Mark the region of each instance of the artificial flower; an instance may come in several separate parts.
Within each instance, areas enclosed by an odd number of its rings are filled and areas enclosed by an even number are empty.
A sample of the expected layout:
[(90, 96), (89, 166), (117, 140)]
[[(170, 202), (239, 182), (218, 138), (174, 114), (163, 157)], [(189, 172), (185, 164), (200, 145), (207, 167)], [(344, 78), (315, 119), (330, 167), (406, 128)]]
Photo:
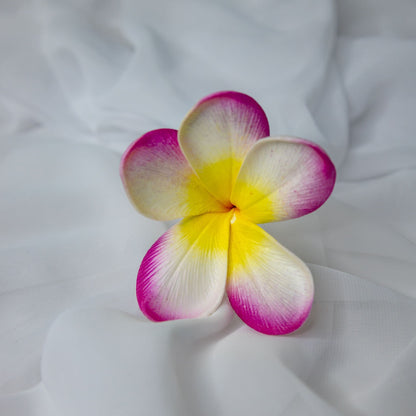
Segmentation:
[(137, 277), (137, 300), (142, 311), (150, 320), (159, 321), (207, 316), (215, 311), (226, 293), (233, 309), (244, 322), (257, 331), (268, 334), (285, 334), (294, 331), (303, 324), (310, 312), (313, 299), (314, 287), (311, 273), (305, 264), (256, 224), (290, 219), (305, 215), (319, 208), (331, 194), (335, 181), (335, 169), (329, 157), (319, 146), (303, 139), (291, 137), (269, 137), (269, 125), (265, 113), (256, 101), (247, 95), (236, 92), (219, 92), (202, 99), (186, 116), (178, 131), (171, 129), (158, 129), (146, 133), (129, 147), (122, 157), (121, 177), (129, 198), (138, 211), (150, 218), (163, 221), (184, 218), (158, 239), (143, 258)]

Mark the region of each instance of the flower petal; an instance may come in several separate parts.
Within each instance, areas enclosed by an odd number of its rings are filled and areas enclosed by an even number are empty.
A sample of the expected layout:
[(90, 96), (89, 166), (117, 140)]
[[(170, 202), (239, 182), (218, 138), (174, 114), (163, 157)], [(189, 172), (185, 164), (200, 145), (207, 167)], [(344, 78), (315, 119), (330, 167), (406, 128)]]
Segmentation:
[(229, 237), (230, 213), (214, 213), (185, 219), (171, 228), (157, 240), (145, 256), (139, 270), (137, 280), (137, 298), (141, 309), (148, 318), (157, 321), (186, 318), (194, 318), (208, 315), (216, 310), (222, 299), (225, 291)]
[(121, 177), (127, 193), (134, 206), (143, 214), (151, 218), (159, 220), (170, 220), (209, 212), (226, 211), (225, 207), (214, 198), (204, 187), (199, 179), (195, 174), (180, 149), (177, 138), (177, 131), (170, 129), (161, 129), (148, 132), (132, 144), (123, 155), (120, 170)]
[(245, 323), (259, 332), (276, 335), (290, 333), (301, 326), (309, 314), (313, 299), (313, 282), (311, 274), (306, 265), (297, 257), (282, 246), (272, 237), (258, 226), (237, 215), (231, 222), (230, 245), (228, 269), (227, 292), (232, 307)]
[(328, 198), (334, 187), (336, 175), (335, 167), (326, 153), (317, 145), (302, 139), (290, 137), (276, 137), (263, 140), (255, 144), (246, 158), (238, 176), (231, 198), (232, 203), (240, 209), (241, 213), (256, 223), (261, 223), (296, 218), (307, 214), (319, 208)]
[(195, 171), (210, 192), (214, 195), (224, 204), (228, 204), (232, 188), (242, 163), (249, 150), (256, 141), (269, 135), (269, 126), (265, 113), (255, 100), (244, 94), (229, 91), (216, 93), (203, 99), (188, 113), (179, 130), (179, 142), (184, 154)]

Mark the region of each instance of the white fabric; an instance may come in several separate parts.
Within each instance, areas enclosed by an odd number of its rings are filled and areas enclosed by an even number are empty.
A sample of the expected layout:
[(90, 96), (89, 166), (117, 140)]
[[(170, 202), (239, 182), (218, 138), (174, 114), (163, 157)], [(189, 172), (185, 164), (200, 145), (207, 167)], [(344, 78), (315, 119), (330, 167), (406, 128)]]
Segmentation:
[[(3, 0), (0, 4), (0, 293), (0, 414), (9, 416), (250, 415), (414, 415), (416, 407), (416, 208), (416, 40), (416, 3), (412, 0), (301, 0), (155, 1), (114, 0)], [(118, 175), (119, 156), (129, 143), (144, 132), (161, 127), (177, 128), (188, 110), (206, 94), (227, 88), (247, 93), (259, 101), (269, 117), (272, 135), (302, 136), (323, 145), (338, 167), (338, 181), (332, 197), (320, 210), (304, 218), (264, 227), (311, 266), (317, 292), (310, 319), (302, 329), (291, 336), (273, 337), (258, 334), (240, 322), (226, 302), (211, 318), (155, 324), (144, 319), (135, 301), (135, 276), (142, 256), (167, 226), (144, 218), (134, 211), (124, 194)]]

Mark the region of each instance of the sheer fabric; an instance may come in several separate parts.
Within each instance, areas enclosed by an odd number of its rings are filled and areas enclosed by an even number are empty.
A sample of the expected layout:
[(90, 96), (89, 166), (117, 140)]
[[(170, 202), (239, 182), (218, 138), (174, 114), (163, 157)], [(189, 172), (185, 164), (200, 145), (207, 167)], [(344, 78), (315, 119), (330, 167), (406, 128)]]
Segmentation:
[[(414, 113), (416, 102), (416, 6), (412, 0), (290, 1), (156, 1), (6, 0), (0, 4), (0, 135), (0, 414), (13, 416), (204, 415), (413, 415), (416, 407), (416, 289), (415, 266), (416, 217), (416, 120)], [(226, 302), (210, 318), (152, 324), (139, 311), (135, 297), (135, 279), (141, 258), (167, 226), (136, 214), (124, 194), (118, 174), (119, 157), (130, 142), (147, 131), (158, 128), (177, 128), (187, 111), (203, 96), (218, 90), (237, 90), (253, 96), (267, 112), (272, 134), (304, 137), (324, 147), (338, 167), (338, 183), (329, 201), (316, 212), (300, 219), (263, 226), (280, 242), (309, 264), (317, 289), (310, 319), (297, 333), (281, 337), (265, 337), (242, 324)]]

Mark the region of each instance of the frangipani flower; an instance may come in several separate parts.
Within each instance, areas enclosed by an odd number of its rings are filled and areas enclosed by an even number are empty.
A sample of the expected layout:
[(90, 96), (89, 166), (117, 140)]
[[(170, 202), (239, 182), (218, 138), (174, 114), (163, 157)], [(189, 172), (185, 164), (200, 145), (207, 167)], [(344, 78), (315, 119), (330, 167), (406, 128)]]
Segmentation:
[(326, 153), (317, 145), (302, 139), (291, 137), (269, 137), (269, 125), (264, 111), (251, 97), (237, 92), (219, 92), (202, 99), (188, 114), (178, 130), (161, 129), (148, 132), (132, 144), (122, 157), (121, 175), (126, 191), (134, 206), (144, 215), (162, 221), (184, 218), (160, 237), (145, 255), (139, 270), (137, 280), (137, 297), (140, 308), (147, 317), (155, 321), (202, 317), (213, 313), (227, 293), (231, 306), (242, 320), (257, 331), (268, 334), (283, 334), (292, 332), (301, 326), (310, 312), (314, 290), (311, 273), (305, 264), (256, 224), (289, 219), (305, 215), (319, 208), (331, 194), (335, 181), (335, 168)]

